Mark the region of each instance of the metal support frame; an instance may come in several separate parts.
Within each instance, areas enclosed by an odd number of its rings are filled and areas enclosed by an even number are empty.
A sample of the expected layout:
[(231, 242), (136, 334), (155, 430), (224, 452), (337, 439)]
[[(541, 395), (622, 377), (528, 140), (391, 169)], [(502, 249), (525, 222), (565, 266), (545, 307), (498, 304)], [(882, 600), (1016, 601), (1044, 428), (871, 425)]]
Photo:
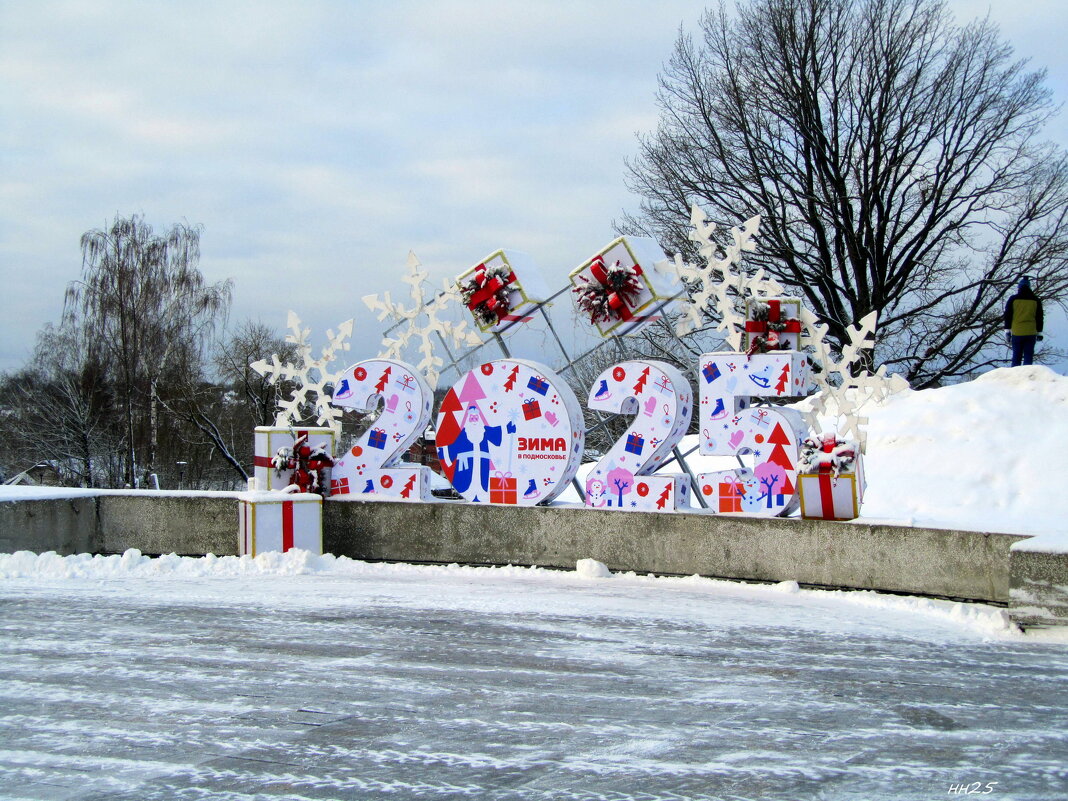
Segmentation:
[[(623, 336), (611, 335), (579, 355), (574, 357), (569, 353), (557, 331), (546, 309), (551, 302), (563, 294), (571, 291), (572, 287), (568, 284), (551, 295), (537, 307), (562, 357), (562, 362), (550, 365), (557, 374), (563, 374), (574, 369), (576, 365), (591, 355), (606, 347), (617, 347), (621, 361), (629, 358)], [(463, 373), (462, 364), (489, 345), (495, 343), (505, 358), (513, 358), (504, 336), (520, 322), (514, 321), (500, 331), (492, 332), (490, 338), (458, 355), (454, 353), (443, 336), (438, 332), (437, 337), (448, 357), (448, 362), (441, 368), (440, 373), (455, 372), (458, 379)], [(686, 461), (685, 456), (694, 453), (695, 447), (683, 454), (677, 446), (673, 451), (673, 456), (665, 464), (676, 461), (689, 480), (692, 492), (701, 508), (707, 508), (707, 503), (701, 493), (696, 477)], [(607, 425), (612, 416), (593, 410), (596, 421), (587, 433), (598, 431)], [(408, 320), (399, 320), (384, 330), (383, 337), (389, 336)], [(585, 491), (577, 477), (571, 479), (580, 499), (585, 499)], [(672, 335), (684, 351), (689, 351), (678, 336), (673, 327), (669, 326)], [(665, 300), (660, 306), (661, 310), (684, 292)], [(435, 301), (445, 293), (439, 291), (435, 297)]]

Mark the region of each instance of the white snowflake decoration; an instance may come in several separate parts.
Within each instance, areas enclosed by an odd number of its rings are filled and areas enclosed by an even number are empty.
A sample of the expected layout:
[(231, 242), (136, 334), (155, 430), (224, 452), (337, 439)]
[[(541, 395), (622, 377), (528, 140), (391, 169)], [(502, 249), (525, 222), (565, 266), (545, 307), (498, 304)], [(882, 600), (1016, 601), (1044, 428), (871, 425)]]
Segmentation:
[(362, 300), (372, 312), (378, 312), (377, 320), (382, 321), (391, 316), (405, 325), (395, 336), (383, 338), (379, 358), (402, 358), (412, 339), (419, 339), (418, 353), (423, 357), (416, 366), (424, 374), (431, 385), (435, 385), (444, 360), (435, 355), (435, 345), (444, 339), (459, 347), (480, 345), (483, 341), (480, 335), (467, 325), (466, 321), (453, 322), (438, 318), (450, 303), (462, 303), (459, 290), (454, 282), (444, 281), (442, 291), (429, 301), (425, 297), (423, 285), (428, 276), (414, 253), (410, 252), (408, 258), (408, 274), (400, 279), (411, 286), (412, 308), (406, 309), (401, 304), (393, 302), (388, 290), (381, 300), (377, 294), (364, 296)]
[(259, 360), (249, 366), (273, 384), (288, 380), (297, 384), (290, 398), (281, 402), (278, 407), (275, 426), (288, 427), (298, 424), (302, 418), (301, 407), (311, 402), (309, 395), (313, 394), (318, 424), (332, 429), (340, 437), (342, 410), (331, 404), (332, 396), (325, 387), (335, 385), (345, 371), (344, 367), (333, 372), (329, 368), (337, 353), (350, 350), (350, 344), (345, 341), (353, 331), (354, 321), (350, 319), (341, 324), (337, 334), (328, 329), (326, 333), (329, 344), (321, 348), (319, 359), (312, 359), (312, 347), (308, 341), (310, 329), (302, 328), (300, 318), (291, 310), (286, 321), (291, 333), (286, 336), (286, 341), (296, 345), (300, 360), (300, 367), (280, 362), (277, 354), (272, 354), (271, 361)]
[[(845, 436), (856, 440), (865, 449), (867, 436), (863, 427), (867, 425), (869, 418), (860, 416), (859, 412), (871, 402), (878, 403), (895, 393), (908, 388), (908, 382), (899, 375), (888, 375), (884, 364), (875, 373), (866, 370), (855, 377), (851, 370), (861, 357), (861, 350), (873, 347), (877, 320), (877, 312), (871, 312), (854, 325), (846, 329), (851, 342), (843, 348), (841, 356), (837, 361), (833, 359), (825, 338), (829, 326), (819, 324), (810, 310), (802, 306), (802, 347), (810, 345), (814, 348), (813, 360), (823, 366), (823, 371), (812, 376), (819, 393), (805, 417), (812, 431), (820, 431), (820, 416), (832, 416), (836, 422), (835, 429)], [(838, 385), (831, 384), (833, 374), (839, 377)]]
[(756, 250), (755, 237), (758, 233), (761, 217), (753, 216), (740, 227), (731, 228), (733, 244), (729, 245), (722, 256), (718, 255), (718, 246), (711, 238), (717, 227), (698, 206), (694, 205), (691, 211), (692, 230), (689, 238), (699, 245), (699, 253), (707, 261), (704, 267), (684, 263), (676, 253), (675, 269), (691, 291), (688, 301), (680, 301), (684, 314), (675, 326), (678, 335), (684, 335), (700, 328), (705, 323), (703, 312), (713, 308), (721, 319), (715, 330), (722, 331), (727, 342), (733, 350), (740, 350), (745, 318), (736, 305), (747, 297), (768, 297), (782, 294), (783, 288), (775, 279), (767, 277), (762, 267), (752, 277), (746, 274), (742, 265), (742, 253)]
[[(693, 291), (675, 330), (681, 336), (704, 325), (703, 312), (712, 310), (721, 317), (717, 328), (733, 351), (741, 351), (745, 317), (737, 308), (747, 299), (774, 297), (783, 293), (783, 286), (760, 267), (752, 276), (747, 275), (742, 265), (742, 252), (753, 252), (756, 247), (754, 240), (760, 226), (760, 217), (756, 216), (746, 221), (741, 228), (732, 228), (733, 244), (727, 247), (723, 257), (718, 256), (718, 247), (711, 238), (717, 227), (698, 206), (694, 205), (691, 211), (692, 230), (689, 238), (699, 245), (699, 252), (708, 264), (704, 267), (687, 264), (676, 254), (675, 267), (679, 275)], [(859, 411), (870, 402), (879, 402), (909, 385), (901, 376), (887, 374), (885, 364), (874, 373), (866, 372), (854, 377), (850, 370), (860, 358), (863, 349), (872, 347), (878, 315), (874, 311), (846, 330), (851, 342), (844, 348), (839, 360), (835, 361), (825, 340), (829, 326), (817, 322), (815, 315), (802, 304), (801, 309), (802, 336), (800, 346), (813, 348), (812, 359), (823, 366), (823, 372), (812, 376), (819, 394), (806, 418), (814, 432), (819, 430), (819, 416), (833, 414), (843, 435), (850, 435), (864, 447), (867, 439), (863, 429), (869, 418), (859, 416)], [(838, 387), (831, 383), (831, 376), (839, 375)]]

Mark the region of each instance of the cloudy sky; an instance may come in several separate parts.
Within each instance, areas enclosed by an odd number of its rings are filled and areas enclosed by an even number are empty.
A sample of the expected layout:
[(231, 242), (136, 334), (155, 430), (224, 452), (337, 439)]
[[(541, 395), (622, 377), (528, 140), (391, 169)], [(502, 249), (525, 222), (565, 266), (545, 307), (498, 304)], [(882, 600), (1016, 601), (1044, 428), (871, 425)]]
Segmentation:
[[(141, 214), (159, 230), (177, 221), (203, 224), (201, 269), (209, 280), (235, 279), (234, 321), (251, 316), (283, 329), (289, 308), (318, 332), (355, 315), (366, 357), (381, 328), (359, 300), (366, 293), (395, 290), (411, 249), (438, 280), (457, 274), (497, 247), (508, 246), (533, 254), (544, 272), (562, 285), (569, 270), (613, 237), (612, 221), (638, 204), (624, 187), (624, 159), (636, 153), (635, 133), (655, 127), (655, 79), (681, 26), (693, 30), (705, 3), (692, 0), (575, 0), (554, 2), (495, 0), (300, 2), (0, 2), (0, 371), (16, 368), (28, 358), (37, 329), (60, 316), (64, 288), (81, 273), (79, 236), (107, 224), (117, 215)], [(1052, 0), (957, 0), (951, 5), (963, 19), (990, 13), (1020, 55), (1047, 69), (1058, 100), (1068, 99), (1068, 60), (1063, 43), (1068, 5)], [(1068, 112), (1049, 129), (1050, 138), (1068, 146)]]

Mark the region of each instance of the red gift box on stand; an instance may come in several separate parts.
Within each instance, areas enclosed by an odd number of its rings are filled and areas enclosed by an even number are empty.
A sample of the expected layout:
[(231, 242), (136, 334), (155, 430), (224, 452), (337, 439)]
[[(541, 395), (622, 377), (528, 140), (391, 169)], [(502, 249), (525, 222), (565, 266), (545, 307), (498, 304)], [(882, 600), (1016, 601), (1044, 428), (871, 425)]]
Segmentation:
[(507, 473), (498, 471), (490, 479), (490, 502), (502, 504), (515, 504), (518, 502), (517, 479), (512, 477), (511, 473)]
[[(745, 337), (745, 350), (751, 354), (754, 350), (754, 340), (762, 338), (769, 343), (771, 351), (786, 349), (798, 351), (800, 347), (801, 324), (800, 320), (801, 300), (794, 298), (779, 298), (781, 299), (754, 300), (747, 301), (746, 308)], [(766, 319), (755, 319), (763, 314), (766, 306)]]
[(271, 426), (258, 426), (254, 432), (254, 466), (255, 488), (259, 491), (280, 490), (289, 485), (293, 470), (284, 470), (279, 473), (274, 469), (273, 460), (278, 450), (282, 448), (292, 449), (295, 440), (294, 434), (299, 437), (307, 433), (309, 444), (314, 447), (323, 446), (329, 456), (333, 456), (335, 449), (335, 434), (331, 429), (320, 427), (301, 427), (296, 429)]
[(462, 298), (482, 332), (501, 332), (515, 324), (531, 321), (530, 313), (539, 307), (551, 294), (533, 260), (528, 255), (508, 250), (497, 250), (458, 277), (456, 283)]
[(855, 443), (839, 440), (834, 434), (825, 434), (821, 442), (806, 440), (805, 445), (812, 451), (802, 455), (802, 468), (806, 470), (796, 478), (803, 519), (851, 520), (858, 517), (865, 487), (862, 454)]

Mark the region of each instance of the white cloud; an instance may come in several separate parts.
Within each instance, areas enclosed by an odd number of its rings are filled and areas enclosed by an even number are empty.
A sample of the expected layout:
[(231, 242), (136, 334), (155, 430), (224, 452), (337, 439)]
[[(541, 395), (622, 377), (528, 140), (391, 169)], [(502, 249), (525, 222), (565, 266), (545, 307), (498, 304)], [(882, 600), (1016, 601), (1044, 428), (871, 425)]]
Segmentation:
[[(634, 132), (654, 127), (656, 75), (671, 50), (680, 23), (692, 30), (705, 4), (699, 0), (589, 0), (573, 3), (508, 0), (224, 3), (40, 2), (9, 0), (0, 5), (0, 267), (0, 280), (8, 287), (0, 312), (0, 370), (18, 366), (39, 326), (57, 317), (65, 285), (80, 272), (79, 236), (120, 214), (143, 213), (158, 229), (180, 220), (204, 224), (202, 267), (210, 280), (235, 277), (235, 317), (252, 315), (280, 327), (291, 307), (310, 324), (321, 314), (323, 329), (355, 314), (373, 329), (357, 298), (393, 288), (412, 248), (438, 280), (461, 271), (498, 246), (530, 251), (554, 282), (612, 236), (612, 219), (637, 202), (625, 189), (623, 159), (635, 153)], [(1063, 80), (1065, 60), (1055, 36), (1066, 13), (1051, 5), (1047, 16), (1026, 28), (1028, 52), (1049, 54)], [(993, 12), (1021, 25), (1016, 8)]]

